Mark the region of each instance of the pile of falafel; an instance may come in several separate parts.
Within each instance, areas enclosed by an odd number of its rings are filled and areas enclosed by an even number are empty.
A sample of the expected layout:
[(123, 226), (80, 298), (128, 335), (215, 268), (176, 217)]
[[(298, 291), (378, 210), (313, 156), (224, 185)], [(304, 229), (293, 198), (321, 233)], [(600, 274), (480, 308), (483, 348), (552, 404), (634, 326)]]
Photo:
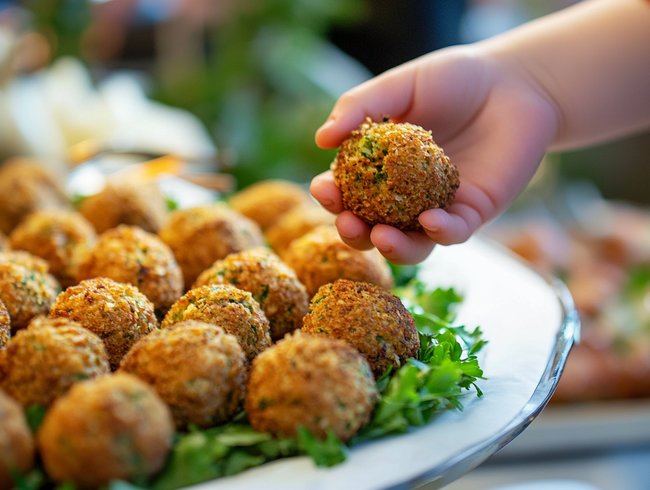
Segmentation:
[[(389, 266), (376, 250), (362, 252), (346, 246), (337, 235), (332, 216), (318, 207), (302, 187), (286, 181), (263, 181), (239, 192), (227, 202), (168, 212), (155, 187), (142, 186), (137, 194), (114, 184), (83, 202), (77, 212), (66, 196), (60, 182), (37, 163), (21, 160), (0, 166), (0, 421), (0, 488), (11, 487), (12, 476), (30, 470), (38, 454), (50, 478), (56, 482), (72, 482), (80, 488), (96, 488), (116, 479), (129, 480), (146, 478), (160, 471), (169, 455), (175, 430), (226, 424), (244, 407), (252, 428), (279, 436), (294, 436), (301, 425), (320, 438), (332, 431), (345, 442), (369, 421), (378, 396), (375, 379), (419, 353), (419, 338), (412, 316), (390, 291), (393, 284)], [(34, 405), (46, 408), (44, 420), (33, 436), (23, 412)]]

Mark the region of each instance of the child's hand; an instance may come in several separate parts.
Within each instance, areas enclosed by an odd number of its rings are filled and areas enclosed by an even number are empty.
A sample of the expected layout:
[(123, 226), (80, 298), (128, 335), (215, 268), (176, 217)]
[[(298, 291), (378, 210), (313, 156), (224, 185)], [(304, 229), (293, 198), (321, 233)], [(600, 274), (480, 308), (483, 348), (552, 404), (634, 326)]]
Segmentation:
[(316, 133), (316, 143), (323, 148), (336, 148), (368, 115), (377, 121), (385, 115), (394, 120), (414, 123), (432, 131), (434, 139), (459, 169), (461, 182), (453, 203), (445, 209), (429, 209), (418, 217), (425, 232), (403, 232), (390, 226), (379, 224), (371, 228), (349, 211), (343, 211), (340, 193), (334, 184), (330, 171), (313, 178), (311, 193), (326, 209), (339, 214), (336, 223), (342, 239), (355, 248), (366, 249), (375, 246), (386, 258), (397, 263), (414, 263), (422, 261), (437, 243), (446, 245), (465, 241), (483, 224), (504, 210), (510, 201), (527, 185), (557, 129), (558, 118), (552, 102), (527, 74), (496, 60), (480, 47), (457, 47), (436, 52), (396, 68), (349, 91), (340, 98), (328, 119)]

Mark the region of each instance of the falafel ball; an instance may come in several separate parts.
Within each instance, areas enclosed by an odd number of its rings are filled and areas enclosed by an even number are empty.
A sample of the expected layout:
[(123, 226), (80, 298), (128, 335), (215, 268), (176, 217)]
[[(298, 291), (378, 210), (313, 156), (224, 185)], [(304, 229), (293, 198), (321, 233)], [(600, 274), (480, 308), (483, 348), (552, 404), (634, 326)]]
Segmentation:
[(165, 312), (183, 293), (183, 279), (181, 270), (170, 248), (155, 235), (133, 226), (121, 225), (101, 234), (97, 243), (79, 266), (79, 280), (97, 277), (107, 277), (115, 281), (135, 285), (153, 304), (156, 309)]
[(234, 194), (229, 200), (230, 207), (256, 222), (263, 230), (269, 227), (282, 215), (296, 206), (310, 201), (310, 196), (304, 188), (293, 182), (286, 180), (265, 180), (253, 184)]
[(346, 341), (360, 352), (366, 359), (370, 365), (374, 375), (378, 378), (390, 367), (399, 368), (408, 359), (416, 356), (420, 347), (419, 337), (413, 317), (398, 298), (386, 290), (373, 284), (338, 279), (336, 282), (322, 286), (312, 300), (307, 314), (304, 319), (302, 331), (309, 334), (326, 336)]
[(303, 334), (296, 332), (287, 336), (255, 359), (250, 375), (245, 402), (245, 406), (251, 425), (257, 430), (281, 436), (295, 436), (298, 427), (303, 426), (320, 438), (324, 438), (329, 430), (333, 430), (339, 439), (346, 441), (356, 433), (369, 419), (379, 395), (368, 362), (353, 348), (345, 342), (334, 339)]
[(135, 286), (116, 282), (108, 278), (96, 278), (82, 281), (78, 285), (70, 287), (58, 296), (50, 311), (50, 318), (67, 318), (75, 321), (100, 337), (104, 343), (111, 368), (116, 370), (122, 358), (137, 340), (158, 327), (153, 305)]
[(162, 325), (163, 329), (188, 320), (194, 320), (216, 325), (222, 328), (237, 339), (249, 361), (271, 345), (269, 323), (261, 308), (250, 293), (230, 285), (206, 285), (189, 291), (172, 306), (163, 320)]
[(0, 232), (0, 253), (9, 249), (9, 244), (8, 239), (4, 233)]
[(209, 427), (227, 422), (235, 415), (244, 396), (248, 367), (244, 353), (236, 338), (215, 325), (197, 321), (188, 320), (154, 332), (137, 342), (121, 362), (120, 370), (135, 375), (152, 386), (170, 409), (178, 429), (191, 424), (201, 427)]
[(282, 338), (285, 334), (301, 327), (303, 318), (307, 311), (309, 299), (305, 287), (298, 279), (294, 271), (285, 264), (273, 253), (268, 248), (258, 247), (235, 254), (231, 254), (224, 259), (216, 262), (208, 269), (201, 274), (195, 283), (195, 287), (207, 284), (231, 284), (239, 288), (250, 292), (261, 307), (269, 321), (271, 336), (274, 340)]
[(47, 262), (23, 252), (5, 252), (0, 254), (0, 299), (7, 309), (11, 322), (12, 331), (16, 331), (26, 326), (32, 318), (38, 315), (47, 314), (59, 291), (59, 286), (54, 277), (47, 273)]
[(20, 158), (15, 158), (4, 163), (0, 168), (0, 231), (9, 234), (27, 215), (39, 210), (56, 208), (61, 209), (70, 209), (70, 204), (61, 183), (44, 165), (32, 160)]
[(98, 234), (122, 224), (137, 226), (146, 231), (156, 233), (163, 227), (168, 215), (165, 198), (155, 183), (139, 181), (135, 182), (120, 179), (110, 181), (100, 192), (84, 199), (79, 208), (81, 213), (94, 227)]
[(24, 474), (33, 466), (34, 458), (34, 442), (21, 406), (7, 395), (0, 390), (0, 434), (0, 489), (13, 488), (14, 481), (13, 477), (15, 473)]
[(1, 299), (0, 302), (0, 351), (4, 349), (10, 338), (11, 334), (11, 322), (9, 314), (7, 309)]
[(254, 247), (263, 245), (263, 238), (262, 233), (257, 224), (221, 203), (213, 205), (183, 209), (172, 213), (166, 225), (160, 232), (160, 236), (165, 243), (170, 246), (183, 272), (185, 286), (188, 290), (201, 272), (212, 265), (215, 261), (221, 259), (230, 254)]
[(333, 225), (335, 221), (335, 216), (322, 208), (312, 203), (297, 206), (288, 211), (284, 214), (271, 226), (266, 231), (265, 235), (268, 243), (275, 251), (278, 255), (282, 256), (292, 241), (302, 236), (316, 227), (323, 225)]
[(450, 204), (460, 183), (458, 169), (435, 143), (430, 131), (409, 123), (375, 122), (368, 119), (342, 143), (332, 166), (333, 175), (336, 186), (340, 189), (344, 208), (350, 210), (370, 225), (385, 223), (403, 230), (421, 230), (418, 217), (423, 211), (433, 208), (443, 208)]
[(43, 210), (28, 215), (13, 231), (10, 236), (10, 245), (15, 250), (24, 250), (47, 261), (51, 274), (55, 276), (64, 288), (76, 283), (77, 267), (84, 256), (95, 243), (96, 235), (92, 225), (78, 213), (65, 210)]
[(49, 476), (57, 482), (71, 482), (80, 488), (100, 488), (114, 480), (124, 480), (143, 479), (161, 469), (170, 451), (173, 434), (173, 422), (169, 409), (152, 388), (134, 376), (120, 373), (78, 383), (64, 396), (55, 402), (46, 415), (37, 436), (37, 440), (43, 462)]
[(78, 323), (67, 319), (51, 319), (40, 317), (33, 320), (28, 327), (18, 332), (7, 345), (4, 357), (2, 388), (25, 408), (33, 405), (48, 406), (56, 399), (62, 395), (74, 384), (82, 380), (94, 378), (109, 373), (108, 357), (101, 339)]
[(390, 290), (393, 284), (392, 275), (386, 261), (377, 250), (361, 251), (351, 248), (341, 240), (334, 226), (321, 226), (308, 233), (292, 242), (283, 257), (285, 263), (295, 271), (299, 279), (305, 286), (310, 297), (314, 295), (322, 285), (341, 279), (373, 283)]

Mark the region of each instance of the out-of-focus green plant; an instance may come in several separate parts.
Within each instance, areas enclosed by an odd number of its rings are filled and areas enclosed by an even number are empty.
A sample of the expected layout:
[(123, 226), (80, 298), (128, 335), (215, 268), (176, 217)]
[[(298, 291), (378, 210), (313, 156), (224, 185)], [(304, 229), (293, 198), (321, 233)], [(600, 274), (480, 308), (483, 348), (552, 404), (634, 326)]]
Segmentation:
[[(241, 187), (261, 178), (283, 177), (304, 182), (315, 173), (325, 169), (333, 157), (332, 153), (319, 150), (313, 142), (314, 131), (323, 122), (340, 91), (361, 80), (366, 73), (325, 40), (325, 32), (333, 23), (352, 22), (363, 13), (364, 3), (360, 0), (260, 0), (253, 2), (233, 2), (229, 18), (211, 32), (209, 52), (201, 69), (181, 74), (174, 74), (173, 80), (160, 78), (156, 96), (160, 101), (189, 109), (199, 116), (214, 134), (219, 148), (232, 150), (236, 164), (233, 170)], [(350, 69), (358, 75), (346, 84)]]
[(52, 48), (52, 53), (55, 57), (62, 56), (81, 56), (81, 44), (80, 40), (90, 20), (90, 5), (88, 0), (23, 0), (23, 5), (32, 13), (32, 21), (34, 29), (46, 36)]

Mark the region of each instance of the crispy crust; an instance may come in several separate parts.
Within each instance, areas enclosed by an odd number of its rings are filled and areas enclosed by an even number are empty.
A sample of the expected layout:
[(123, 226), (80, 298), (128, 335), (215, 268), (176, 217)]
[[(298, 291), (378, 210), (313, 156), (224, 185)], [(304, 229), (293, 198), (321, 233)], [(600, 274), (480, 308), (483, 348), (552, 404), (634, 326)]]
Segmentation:
[(31, 433), (24, 416), (22, 407), (15, 401), (8, 396), (4, 392), (0, 391), (0, 435), (0, 488), (13, 488), (14, 482), (12, 476), (13, 471), (27, 472), (33, 466), (34, 456), (34, 443)]
[(335, 216), (316, 205), (310, 203), (295, 207), (279, 217), (277, 221), (267, 229), (265, 235), (268, 243), (281, 257), (292, 241), (302, 236), (318, 226), (325, 225), (333, 225), (335, 220)]
[(9, 314), (7, 308), (0, 298), (0, 351), (4, 349), (10, 338), (11, 334), (11, 322)]
[(294, 436), (298, 427), (303, 426), (310, 430), (322, 439), (330, 428), (342, 440), (348, 440), (369, 420), (378, 395), (374, 380), (366, 361), (359, 353), (345, 342), (328, 338), (304, 335), (297, 332), (287, 336), (255, 359), (251, 372), (245, 404), (251, 425), (257, 430), (269, 432), (281, 436)]
[(282, 338), (285, 334), (299, 328), (302, 323), (302, 318), (306, 314), (309, 300), (306, 290), (293, 271), (268, 249), (259, 247), (235, 254), (231, 254), (224, 259), (216, 262), (201, 274), (195, 283), (195, 287), (206, 284), (231, 284), (239, 288), (250, 292), (255, 300), (259, 303), (270, 323), (271, 337), (275, 340)]
[(138, 339), (157, 328), (157, 324), (153, 304), (139, 291), (133, 286), (116, 282), (107, 278), (96, 278), (83, 281), (79, 284), (69, 288), (58, 296), (50, 312), (52, 318), (67, 318), (78, 322), (103, 340), (112, 370), (117, 368), (121, 359)]
[(37, 435), (38, 444), (47, 473), (57, 482), (70, 481), (80, 488), (99, 488), (114, 480), (130, 480), (136, 477), (144, 478), (162, 468), (171, 447), (173, 432), (173, 423), (169, 410), (152, 388), (135, 377), (127, 374), (116, 374), (77, 384), (49, 410)]
[(385, 223), (403, 230), (421, 230), (418, 220), (419, 214), (428, 209), (446, 207), (453, 199), (460, 182), (458, 170), (440, 148), (434, 143), (431, 132), (410, 123), (374, 122), (368, 119), (342, 143), (332, 167), (335, 183), (341, 192), (344, 208), (350, 210), (369, 224)]
[(206, 285), (190, 290), (173, 305), (163, 320), (162, 327), (168, 328), (180, 322), (194, 320), (219, 326), (237, 339), (249, 361), (271, 345), (269, 323), (261, 308), (250, 293), (230, 285)]
[(321, 226), (293, 241), (282, 258), (296, 273), (299, 279), (305, 286), (310, 297), (314, 295), (322, 285), (341, 279), (373, 283), (388, 289), (393, 285), (391, 273), (385, 260), (376, 250), (366, 251), (360, 251), (352, 248), (342, 242), (335, 228), (331, 226)]
[(227, 422), (235, 415), (244, 396), (248, 367), (244, 354), (236, 338), (215, 325), (197, 321), (187, 320), (160, 331), (156, 331), (137, 342), (121, 363), (120, 371), (132, 373), (152, 386), (169, 407), (178, 429), (191, 424), (201, 427), (209, 427)]
[(217, 204), (210, 206), (198, 207), (181, 210), (172, 213), (166, 225), (160, 232), (161, 239), (170, 246), (183, 272), (185, 283), (185, 287), (189, 289), (200, 273), (216, 261), (225, 257), (230, 254), (263, 244), (263, 236), (257, 224), (222, 204)]
[(79, 267), (79, 280), (97, 277), (106, 277), (119, 282), (135, 285), (153, 304), (156, 309), (165, 312), (183, 293), (183, 279), (181, 270), (170, 248), (155, 235), (133, 226), (121, 225), (103, 233), (96, 244)]
[(343, 340), (355, 347), (368, 361), (375, 376), (379, 377), (390, 367), (398, 368), (409, 358), (416, 356), (420, 348), (419, 336), (412, 316), (398, 298), (385, 289), (372, 284), (342, 280), (322, 286), (312, 300), (307, 314), (304, 319), (302, 331), (314, 335), (322, 335)]

